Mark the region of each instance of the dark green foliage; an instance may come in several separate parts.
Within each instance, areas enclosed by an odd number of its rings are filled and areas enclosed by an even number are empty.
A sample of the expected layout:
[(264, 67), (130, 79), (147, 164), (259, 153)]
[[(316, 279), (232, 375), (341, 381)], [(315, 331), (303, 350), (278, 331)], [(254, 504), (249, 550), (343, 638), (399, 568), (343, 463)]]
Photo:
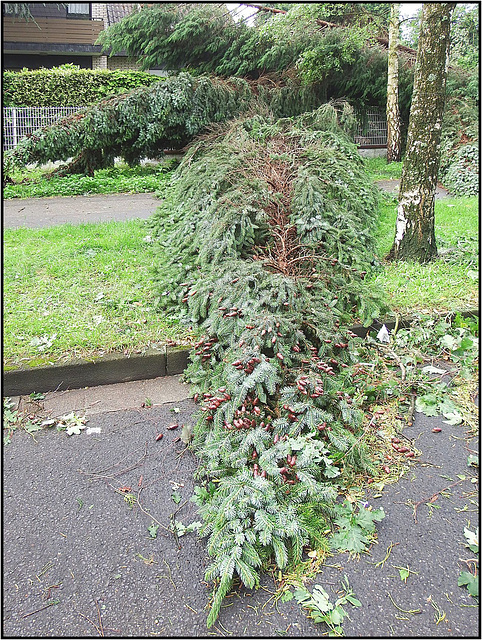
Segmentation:
[[(351, 60), (337, 62), (341, 67), (339, 71), (334, 70), (328, 74), (323, 83), (328, 98), (345, 96), (354, 107), (363, 114), (369, 106), (377, 106), (385, 110), (387, 95), (387, 51), (377, 46), (364, 46), (352, 49)], [(413, 70), (409, 62), (402, 54), (400, 58), (399, 77), (399, 103), (403, 129), (407, 130), (413, 84)], [(326, 35), (322, 47), (312, 50), (311, 55), (323, 65), (327, 53), (326, 48), (330, 46), (339, 47), (343, 41), (343, 34), (338, 30), (333, 30)], [(300, 67), (309, 69), (308, 64), (309, 57), (304, 57)]]
[(439, 179), (453, 194), (458, 196), (479, 194), (479, 158), (478, 147), (479, 135), (478, 72), (473, 70), (463, 70), (459, 68), (453, 68), (449, 70), (447, 81), (447, 98), (443, 122)]
[(77, 65), (67, 64), (50, 69), (24, 70), (18, 72), (12, 71), (4, 71), (2, 77), (4, 106), (88, 106), (110, 95), (123, 93), (140, 86), (147, 86), (160, 81), (159, 77), (141, 71), (99, 70), (80, 69)]
[(23, 138), (15, 149), (5, 154), (5, 175), (9, 175), (15, 167), (22, 168), (31, 163), (74, 159), (68, 166), (59, 169), (58, 173), (86, 173), (92, 175), (93, 170), (110, 166), (114, 157), (120, 156), (132, 166), (144, 157), (155, 158), (162, 156), (165, 148), (181, 148), (213, 123), (226, 121), (251, 108), (262, 109), (269, 108), (278, 116), (290, 116), (313, 110), (323, 101), (323, 94), (317, 86), (309, 87), (287, 77), (279, 82), (269, 81), (253, 84), (239, 78), (222, 79), (204, 76), (194, 77), (185, 72), (150, 86), (134, 89), (125, 95), (113, 96), (64, 119), (53, 125), (44, 127)]
[(5, 154), (6, 174), (14, 167), (23, 167), (27, 164), (75, 158), (71, 166), (67, 167), (67, 172), (92, 173), (93, 169), (106, 167), (115, 156), (120, 156), (133, 166), (143, 157), (157, 158), (162, 155), (165, 148), (180, 148), (211, 123), (225, 120), (234, 116), (248, 107), (252, 99), (252, 93), (247, 83), (239, 79), (225, 81), (203, 77), (196, 79), (185, 73), (150, 86), (135, 89), (125, 95), (109, 98), (78, 113), (63, 119), (54, 125), (45, 127), (22, 139), (15, 149)]
[(468, 4), (459, 3), (455, 8), (451, 17), (451, 40), (450, 59), (451, 63), (465, 69), (477, 70), (479, 62), (479, 33), (480, 29), (479, 24), (479, 18), (480, 8), (476, 3)]
[(208, 551), (214, 558), (205, 578), (220, 578), (207, 624), (212, 625), (236, 575), (249, 587), (257, 584), (262, 561), (271, 556), (280, 569), (301, 558), (303, 546), (323, 544), (319, 524), (327, 521), (344, 470), (367, 469), (368, 457), (362, 443), (362, 411), (347, 376), (352, 358), (344, 322), (360, 315), (367, 322), (381, 310), (377, 299), (362, 283), (374, 254), (373, 233), (378, 196), (365, 175), (361, 158), (338, 123), (351, 127), (349, 110), (327, 104), (310, 114), (277, 121), (270, 115), (246, 117), (212, 132), (190, 150), (173, 177), (172, 184), (152, 223), (157, 242), (159, 293), (164, 310), (200, 327), (204, 335), (191, 354), (191, 362), (184, 376), (198, 389), (201, 406), (192, 444), (200, 459), (199, 480), (213, 481), (195, 494), (204, 520), (202, 534), (209, 536)]
[[(146, 6), (101, 34), (100, 42), (116, 51), (124, 49), (131, 55), (140, 55), (144, 68), (159, 64), (169, 69), (186, 69), (198, 73), (214, 73), (223, 77), (238, 76), (256, 79), (267, 73), (282, 73), (289, 70), (292, 76), (297, 76), (306, 83), (319, 85), (318, 91), (328, 99), (342, 97), (362, 111), (368, 106), (386, 107), (387, 52), (373, 42), (373, 34), (384, 34), (388, 2), (377, 7), (356, 3), (293, 3), (286, 14), (263, 13), (264, 18), (257, 27), (250, 27), (244, 22), (236, 23), (224, 6), (204, 3), (160, 3)], [(408, 64), (402, 64), (400, 76), (400, 96), (402, 119), (408, 121), (412, 78), (412, 73)], [(349, 25), (363, 25), (349, 28), (321, 29), (317, 22), (318, 17)]]
[(387, 30), (390, 13), (390, 3), (339, 2), (331, 3), (319, 3), (318, 14), (320, 18), (338, 24), (349, 25), (359, 25), (374, 24), (379, 28)]
[(480, 183), (479, 166), (479, 151), (478, 147), (474, 145), (466, 144), (452, 151), (448, 157), (450, 163), (447, 168), (442, 174), (443, 185), (455, 196), (465, 196), (478, 195)]
[(225, 76), (234, 75), (233, 69), (249, 66), (241, 75), (246, 75), (256, 69), (252, 65), (259, 55), (255, 44), (256, 38), (256, 30), (250, 30), (245, 23), (236, 24), (225, 5), (202, 3), (154, 3), (141, 8), (100, 34), (98, 42), (114, 53), (124, 50), (131, 56), (137, 56), (144, 69), (159, 65), (170, 70), (195, 70), (201, 73), (220, 73), (218, 66), (225, 65)]

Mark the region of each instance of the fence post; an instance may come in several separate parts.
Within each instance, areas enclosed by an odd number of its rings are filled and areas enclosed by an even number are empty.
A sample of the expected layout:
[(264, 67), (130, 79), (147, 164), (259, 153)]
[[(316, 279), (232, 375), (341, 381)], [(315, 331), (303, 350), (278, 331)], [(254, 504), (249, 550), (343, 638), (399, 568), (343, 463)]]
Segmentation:
[(13, 143), (14, 149), (17, 145), (17, 117), (16, 108), (12, 108), (12, 125), (13, 139)]

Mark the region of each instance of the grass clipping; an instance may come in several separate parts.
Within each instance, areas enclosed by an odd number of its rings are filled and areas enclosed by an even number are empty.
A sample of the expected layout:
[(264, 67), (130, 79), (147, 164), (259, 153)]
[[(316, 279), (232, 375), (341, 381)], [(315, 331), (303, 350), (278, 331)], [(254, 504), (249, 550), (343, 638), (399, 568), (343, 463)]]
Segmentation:
[(249, 588), (257, 586), (261, 569), (272, 559), (280, 571), (301, 561), (304, 546), (326, 546), (324, 535), (339, 488), (352, 473), (370, 469), (370, 457), (364, 441), (362, 398), (351, 374), (355, 359), (350, 345), (355, 336), (342, 326), (356, 314), (368, 323), (381, 309), (380, 299), (363, 282), (374, 256), (373, 230), (376, 223), (377, 195), (366, 176), (361, 158), (342, 127), (350, 128), (352, 121), (347, 105), (325, 105), (316, 111), (293, 119), (275, 120), (268, 115), (249, 116), (212, 131), (192, 148), (179, 167), (152, 224), (158, 258), (158, 292), (165, 311), (199, 327), (204, 336), (194, 348), (185, 377), (198, 389), (195, 397), (201, 404), (192, 444), (200, 462), (195, 498), (204, 522), (200, 533), (208, 537), (208, 552), (214, 559), (205, 576), (217, 583), (207, 623), (212, 626), (237, 576)]

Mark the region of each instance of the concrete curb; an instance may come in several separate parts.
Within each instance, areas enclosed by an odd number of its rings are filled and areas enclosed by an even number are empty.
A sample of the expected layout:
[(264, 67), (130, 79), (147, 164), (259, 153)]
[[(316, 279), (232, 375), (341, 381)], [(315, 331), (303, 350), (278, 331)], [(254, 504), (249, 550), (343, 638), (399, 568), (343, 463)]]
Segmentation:
[[(189, 348), (162, 347), (161, 349), (149, 349), (145, 353), (126, 356), (117, 352), (90, 361), (81, 359), (73, 360), (66, 364), (61, 364), (5, 371), (3, 375), (3, 396), (28, 395), (33, 392), (40, 393), (105, 385), (182, 374), (188, 363)], [(396, 321), (377, 321), (368, 327), (357, 325), (351, 327), (351, 331), (363, 338), (370, 332), (379, 331), (384, 323), (389, 331), (395, 327)], [(399, 320), (398, 328), (408, 328), (416, 316), (406, 316)], [(479, 317), (479, 310), (470, 310), (459, 313), (464, 317)], [(454, 317), (456, 312), (449, 314), (440, 314), (440, 318), (446, 315)]]
[(74, 389), (141, 380), (181, 374), (187, 366), (189, 349), (179, 348), (162, 347), (161, 349), (150, 349), (141, 355), (136, 354), (128, 356), (118, 353), (112, 353), (94, 360), (75, 359), (66, 364), (57, 364), (26, 369), (17, 369), (4, 372), (3, 377), (3, 396), (9, 396), (28, 395), (33, 392), (44, 393), (69, 389)]

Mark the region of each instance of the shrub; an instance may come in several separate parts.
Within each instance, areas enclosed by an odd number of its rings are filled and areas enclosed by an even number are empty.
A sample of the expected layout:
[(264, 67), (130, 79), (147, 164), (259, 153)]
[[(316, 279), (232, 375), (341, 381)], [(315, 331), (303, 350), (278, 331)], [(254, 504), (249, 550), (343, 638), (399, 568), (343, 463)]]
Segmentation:
[[(478, 151), (479, 129), (479, 110), (477, 100), (467, 91), (462, 88), (458, 90), (454, 90), (448, 97), (444, 115), (441, 148), (440, 179), (450, 192), (457, 196), (467, 196), (479, 194), (479, 156)], [(452, 77), (459, 78), (456, 74), (452, 73)]]
[(68, 64), (50, 69), (43, 68), (35, 70), (24, 69), (18, 72), (8, 71), (3, 71), (3, 92), (4, 106), (88, 106), (110, 95), (125, 93), (134, 88), (153, 84), (160, 81), (160, 77), (144, 72), (137, 71), (105, 70), (94, 70), (84, 69), (72, 64)]
[(442, 180), (445, 187), (455, 196), (467, 196), (478, 195), (480, 179), (479, 172), (479, 151), (477, 147), (473, 145), (465, 145), (460, 147), (452, 154), (450, 163), (447, 169), (442, 176)]
[(343, 118), (350, 127), (348, 110), (325, 105), (310, 114), (277, 121), (268, 115), (247, 116), (215, 130), (192, 147), (176, 171), (164, 200), (151, 222), (156, 252), (158, 292), (163, 310), (199, 326), (204, 335), (191, 354), (191, 362), (184, 376), (195, 386), (201, 405), (192, 444), (201, 461), (198, 477), (206, 482), (195, 491), (204, 523), (200, 533), (209, 537), (208, 550), (214, 561), (206, 572), (206, 580), (219, 580), (207, 625), (212, 626), (236, 575), (250, 588), (258, 583), (260, 567), (271, 556), (281, 571), (291, 561), (300, 561), (304, 545), (322, 546), (324, 529), (337, 492), (333, 481), (342, 482), (343, 471), (370, 468), (363, 441), (361, 401), (348, 374), (351, 359), (350, 336), (342, 325), (356, 315), (368, 322), (380, 311), (380, 301), (362, 282), (374, 256), (373, 230), (376, 224), (377, 192), (366, 177), (361, 158), (337, 123)]

